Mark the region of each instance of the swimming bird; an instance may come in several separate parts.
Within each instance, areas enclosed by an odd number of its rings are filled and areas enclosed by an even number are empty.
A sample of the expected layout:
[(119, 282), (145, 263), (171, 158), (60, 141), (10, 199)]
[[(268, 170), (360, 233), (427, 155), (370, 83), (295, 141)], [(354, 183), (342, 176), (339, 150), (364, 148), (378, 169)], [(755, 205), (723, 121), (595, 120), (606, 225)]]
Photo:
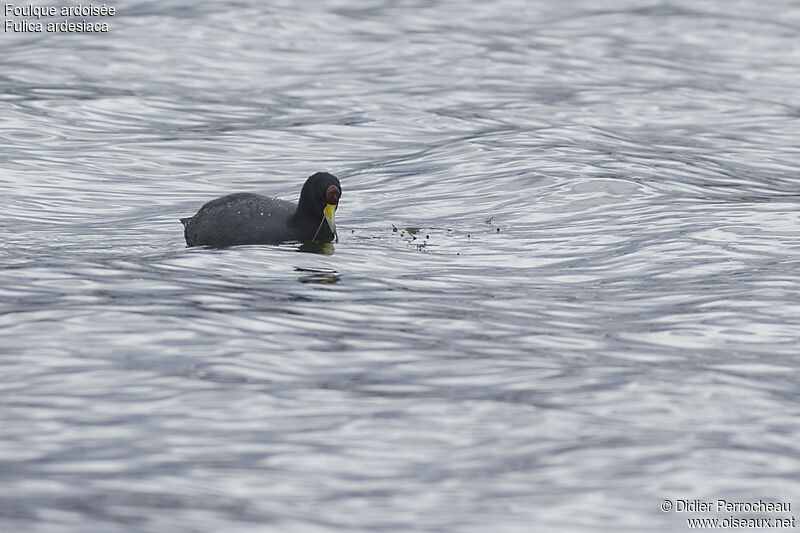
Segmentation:
[(287, 201), (251, 193), (235, 193), (221, 197), (204, 204), (194, 216), (180, 219), (184, 226), (184, 235), (188, 246), (202, 246), (223, 247), (247, 244), (273, 244), (290, 241), (304, 241), (331, 242), (336, 237), (335, 214), (342, 191), (338, 178), (328, 172), (317, 172), (309, 177), (303, 186), (297, 204)]

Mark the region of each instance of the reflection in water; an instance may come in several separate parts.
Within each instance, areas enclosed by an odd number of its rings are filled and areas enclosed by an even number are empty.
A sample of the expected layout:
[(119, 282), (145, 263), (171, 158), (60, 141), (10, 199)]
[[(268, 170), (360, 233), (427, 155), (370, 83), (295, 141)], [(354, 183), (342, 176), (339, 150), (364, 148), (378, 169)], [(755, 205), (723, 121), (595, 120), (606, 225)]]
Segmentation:
[(334, 243), (328, 242), (307, 241), (300, 244), (297, 248), (298, 251), (325, 255), (332, 255), (335, 251)]
[(340, 275), (334, 270), (324, 270), (295, 267), (295, 271), (308, 273), (298, 278), (299, 281), (305, 283), (332, 284), (338, 282), (340, 279)]

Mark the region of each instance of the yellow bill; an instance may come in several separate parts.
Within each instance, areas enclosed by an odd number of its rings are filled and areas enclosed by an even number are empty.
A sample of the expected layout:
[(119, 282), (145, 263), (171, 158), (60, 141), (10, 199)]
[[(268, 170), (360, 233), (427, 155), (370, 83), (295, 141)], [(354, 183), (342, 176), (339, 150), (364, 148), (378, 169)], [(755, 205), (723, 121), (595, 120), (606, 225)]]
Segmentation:
[(327, 204), (324, 209), (324, 215), (327, 222), (331, 230), (334, 235), (336, 234), (335, 221), (335, 213), (337, 206), (332, 204)]

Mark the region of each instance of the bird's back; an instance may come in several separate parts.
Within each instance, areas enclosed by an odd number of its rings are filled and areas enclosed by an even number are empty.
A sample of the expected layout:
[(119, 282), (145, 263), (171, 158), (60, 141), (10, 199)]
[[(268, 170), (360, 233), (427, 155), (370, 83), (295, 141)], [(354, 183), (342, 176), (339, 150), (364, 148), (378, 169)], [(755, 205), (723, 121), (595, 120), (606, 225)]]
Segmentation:
[(241, 244), (266, 244), (294, 240), (294, 233), (290, 227), (290, 221), (296, 210), (296, 204), (286, 201), (251, 193), (233, 193), (208, 202), (192, 217), (182, 219), (186, 241), (188, 246), (229, 246)]

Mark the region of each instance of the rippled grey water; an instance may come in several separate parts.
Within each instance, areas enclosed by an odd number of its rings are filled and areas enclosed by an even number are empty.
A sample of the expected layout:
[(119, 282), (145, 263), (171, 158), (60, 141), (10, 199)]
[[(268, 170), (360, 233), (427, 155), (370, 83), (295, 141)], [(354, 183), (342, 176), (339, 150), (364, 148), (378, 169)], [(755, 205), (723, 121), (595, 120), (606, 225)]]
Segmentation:
[[(108, 34), (1, 34), (0, 39), (0, 206), (0, 526), (15, 532), (308, 531), (686, 531), (688, 517), (755, 516), (747, 513), (663, 513), (662, 499), (800, 502), (799, 288), (800, 9), (790, 1), (433, 2), (206, 2), (133, 0), (119, 3)], [(293, 245), (187, 250), (178, 219), (228, 191), (253, 191), (294, 199), (305, 176), (326, 169), (342, 178), (344, 194), (337, 216), (341, 240), (332, 249), (307, 251)]]

